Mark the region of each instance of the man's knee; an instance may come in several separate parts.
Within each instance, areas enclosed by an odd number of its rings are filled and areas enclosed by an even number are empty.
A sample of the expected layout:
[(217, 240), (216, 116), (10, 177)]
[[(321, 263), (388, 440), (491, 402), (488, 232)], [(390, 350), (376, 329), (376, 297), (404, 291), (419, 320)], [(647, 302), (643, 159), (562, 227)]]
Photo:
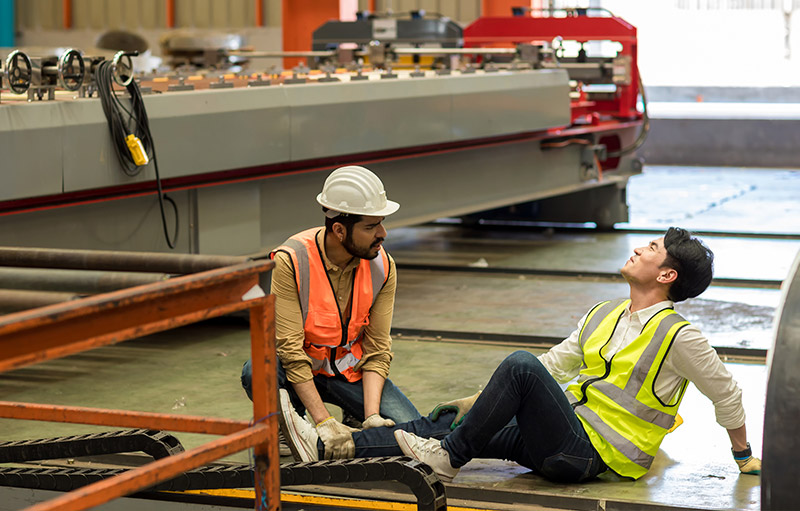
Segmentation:
[(241, 378), (241, 384), (247, 395), (252, 402), (252, 369), (251, 360), (247, 360), (244, 364), (242, 369)]
[(513, 369), (526, 369), (543, 367), (541, 363), (535, 355), (527, 351), (519, 350), (509, 355), (501, 364)]

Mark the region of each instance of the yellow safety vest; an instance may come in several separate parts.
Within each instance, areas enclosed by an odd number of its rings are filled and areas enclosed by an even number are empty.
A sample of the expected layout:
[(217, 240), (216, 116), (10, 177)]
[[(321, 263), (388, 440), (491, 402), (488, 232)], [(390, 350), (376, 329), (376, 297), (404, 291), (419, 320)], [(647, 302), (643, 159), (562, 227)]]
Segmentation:
[(577, 382), (569, 386), (566, 393), (595, 448), (609, 468), (622, 476), (639, 478), (648, 471), (664, 437), (673, 423), (688, 382), (684, 378), (678, 385), (678, 393), (670, 392), (675, 397), (665, 404), (655, 393), (655, 381), (678, 332), (689, 323), (671, 308), (664, 308), (649, 319), (636, 339), (608, 358), (603, 352), (630, 300), (601, 302), (588, 314), (578, 338), (583, 352), (583, 362)]

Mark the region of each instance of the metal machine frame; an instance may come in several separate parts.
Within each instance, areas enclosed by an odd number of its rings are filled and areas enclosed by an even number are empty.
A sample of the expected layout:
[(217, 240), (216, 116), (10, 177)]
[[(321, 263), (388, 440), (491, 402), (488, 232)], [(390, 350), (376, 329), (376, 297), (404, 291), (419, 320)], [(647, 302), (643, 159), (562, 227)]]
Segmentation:
[[(619, 119), (641, 119), (642, 115), (637, 110), (637, 103), (640, 81), (637, 57), (637, 31), (635, 27), (619, 17), (595, 17), (582, 14), (561, 17), (536, 17), (530, 16), (484, 17), (478, 19), (464, 29), (464, 47), (479, 47), (487, 45), (516, 45), (536, 42), (549, 44), (557, 38), (585, 43), (592, 41), (611, 41), (620, 43), (623, 47), (613, 65), (620, 66), (629, 66), (628, 73), (621, 73), (617, 75), (630, 74), (630, 80), (615, 80), (618, 92), (614, 99), (587, 102), (585, 95), (572, 101), (572, 122), (587, 121), (592, 114), (609, 115)], [(570, 70), (570, 63), (563, 63), (558, 66)], [(577, 62), (573, 65), (580, 69), (582, 62)]]
[[(253, 447), (255, 451), (255, 499), (266, 509), (280, 509), (280, 481), (278, 455), (277, 395), (274, 368), (274, 295), (247, 295), (258, 286), (259, 275), (272, 269), (272, 260), (247, 261), (242, 258), (237, 264), (220, 267), (203, 256), (155, 255), (162, 272), (172, 272), (181, 259), (206, 266), (205, 271), (155, 283), (6, 315), (0, 318), (0, 371), (7, 370), (104, 346), (249, 308), (252, 359), (265, 362), (253, 364), (253, 422), (215, 418), (0, 401), (0, 417), (213, 434), (223, 437), (191, 450), (167, 457), (31, 507), (36, 510), (83, 510), (143, 489), (225, 456)], [(60, 251), (6, 250), (7, 262), (16, 262), (16, 266), (35, 266), (37, 261), (57, 261)], [(95, 254), (83, 251), (76, 260), (105, 261), (104, 269), (119, 268), (126, 258), (141, 258), (142, 254)]]

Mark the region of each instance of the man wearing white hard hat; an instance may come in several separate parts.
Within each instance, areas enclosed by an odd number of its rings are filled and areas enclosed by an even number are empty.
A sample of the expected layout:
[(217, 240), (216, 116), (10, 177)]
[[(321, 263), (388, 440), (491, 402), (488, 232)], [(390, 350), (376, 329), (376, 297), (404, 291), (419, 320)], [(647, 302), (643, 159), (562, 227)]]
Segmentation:
[[(307, 411), (316, 424), (316, 428), (331, 457), (352, 457), (354, 446), (350, 433), (355, 430), (336, 420), (325, 407), (324, 402), (334, 404), (360, 421), (363, 429), (391, 425), (419, 418), (420, 414), (400, 390), (387, 378), (392, 357), (390, 332), (396, 285), (396, 264), (381, 245), (387, 233), (382, 224), (383, 218), (399, 210), (399, 203), (388, 200), (381, 180), (368, 169), (358, 166), (347, 166), (335, 170), (328, 177), (317, 199), (325, 214), (325, 226), (309, 229), (293, 236), (270, 254), (276, 263), (272, 275), (272, 291), (276, 298), (276, 333), (279, 388), (287, 388), (293, 405), (301, 415)], [(243, 368), (242, 383), (251, 399), (251, 368), (249, 360)]]

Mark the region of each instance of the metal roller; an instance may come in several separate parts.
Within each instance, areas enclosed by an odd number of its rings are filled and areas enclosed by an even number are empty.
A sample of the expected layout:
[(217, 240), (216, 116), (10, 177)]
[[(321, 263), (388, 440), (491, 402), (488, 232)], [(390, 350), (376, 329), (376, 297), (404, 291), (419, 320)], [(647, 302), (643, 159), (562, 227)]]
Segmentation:
[(800, 362), (800, 253), (798, 253), (788, 277), (785, 281), (776, 321), (777, 328), (773, 346), (769, 353), (768, 365), (769, 369), (763, 436), (763, 459), (761, 480), (761, 504), (763, 510), (797, 509), (797, 489), (800, 478), (797, 471), (797, 454), (800, 450), (800, 437), (797, 433), (797, 424), (800, 417), (800, 372), (797, 367)]
[(51, 291), (96, 294), (156, 282), (168, 279), (169, 275), (162, 273), (123, 272), (98, 271), (94, 270), (56, 269), (24, 268), (10, 268), (0, 267), (0, 289), (15, 289), (37, 291)]
[(0, 266), (73, 269), (82, 270), (125, 271), (154, 272), (172, 274), (194, 273), (247, 262), (248, 257), (191, 255), (189, 254), (171, 254), (144, 252), (93, 251), (83, 250), (0, 247)]
[(0, 289), (0, 312), (6, 313), (36, 308), (81, 298), (80, 295), (72, 293), (18, 290), (14, 290)]

